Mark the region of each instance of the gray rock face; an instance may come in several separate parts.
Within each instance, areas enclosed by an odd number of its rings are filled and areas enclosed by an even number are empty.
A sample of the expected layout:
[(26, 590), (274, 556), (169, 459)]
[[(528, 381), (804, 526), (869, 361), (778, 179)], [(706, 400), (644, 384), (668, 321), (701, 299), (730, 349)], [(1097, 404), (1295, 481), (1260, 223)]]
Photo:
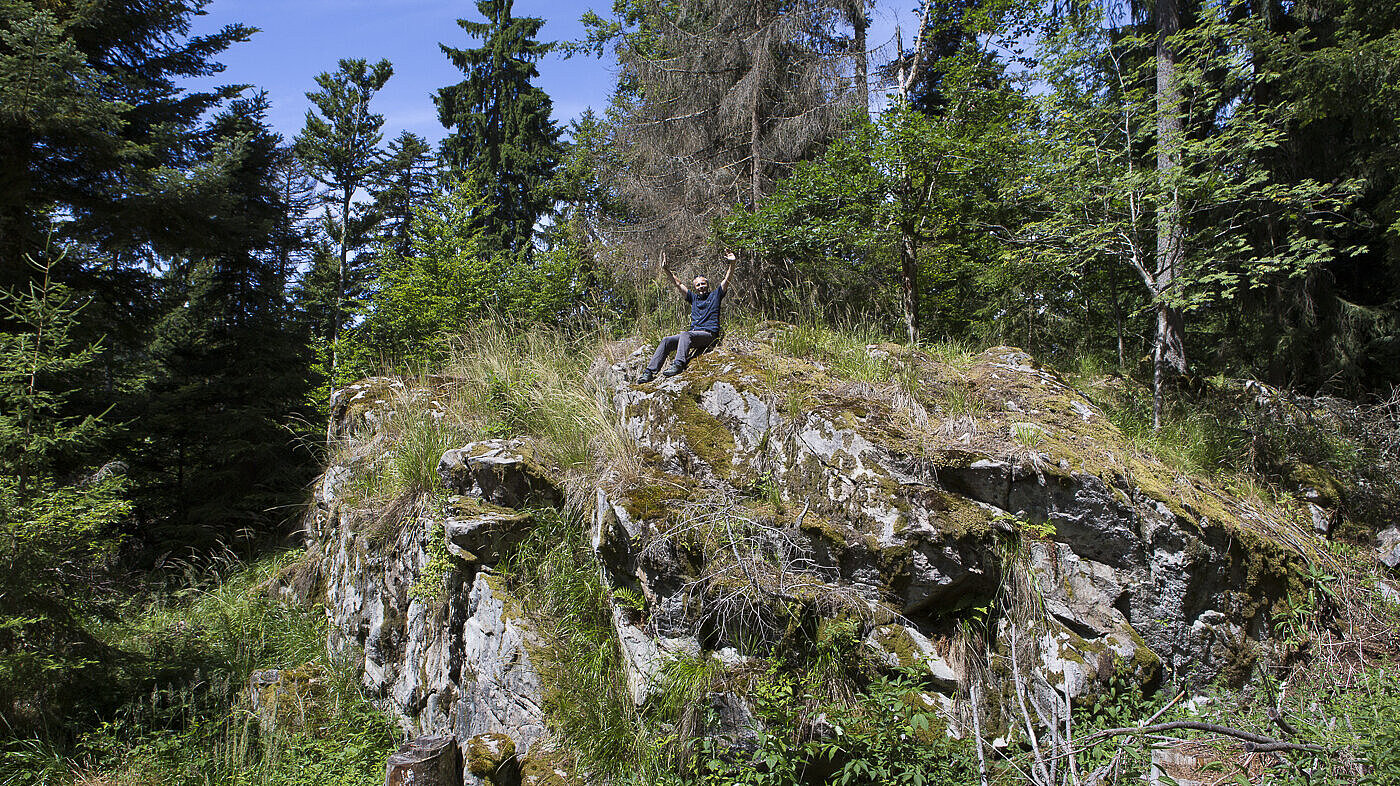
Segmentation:
[(1384, 565), (1392, 569), (1400, 567), (1400, 527), (1390, 527), (1378, 533), (1377, 538), (1378, 543), (1377, 552), (1377, 558)]
[[(315, 507), (307, 526), (308, 551), (318, 564), (331, 628), (328, 645), (334, 650), (362, 659), (362, 682), (377, 704), (397, 718), (406, 735), (451, 734), (465, 751), (467, 740), (482, 734), (509, 734), (523, 755), (545, 734), (540, 680), (534, 663), (538, 640), (491, 566), (509, 553), (528, 530), (531, 514), (499, 507), (500, 503), (545, 503), (558, 498), (558, 492), (519, 445), (489, 441), (449, 452), (441, 467), (464, 494), (435, 510), (425, 501), (401, 511), (397, 521), (384, 518), (383, 511), (361, 510), (349, 483), (353, 469), (347, 464), (329, 466), (315, 492)], [(363, 384), (359, 392), (342, 392), (337, 401), (365, 403), (362, 410), (342, 403), (331, 429), (348, 461), (371, 461), (381, 438), (378, 431), (392, 418), (382, 415)], [(451, 571), (429, 570), (432, 560), (454, 559)], [(372, 379), (375, 390), (394, 387)]]
[(524, 444), (518, 441), (493, 439), (477, 442), (445, 452), (436, 468), (445, 485), (452, 492), (509, 508), (517, 508), (532, 504), (557, 505), (562, 502), (562, 495), (549, 478), (546, 472), (535, 463)]
[[(948, 717), (950, 733), (966, 734), (957, 703), (989, 677), (983, 652), (967, 654), (955, 647), (962, 622), (993, 619), (986, 644), (998, 658), (1015, 653), (1037, 710), (1048, 717), (1122, 674), (1148, 686), (1162, 678), (1202, 683), (1223, 674), (1242, 649), (1268, 636), (1266, 608), (1285, 592), (1291, 551), (1270, 535), (1289, 525), (1278, 516), (1235, 502), (1138, 454), (1095, 406), (1016, 349), (996, 348), (956, 368), (894, 347), (870, 347), (871, 357), (899, 369), (900, 380), (859, 382), (834, 378), (821, 363), (777, 355), (771, 348), (735, 339), (692, 362), (687, 372), (642, 386), (631, 384), (649, 351), (640, 345), (617, 364), (596, 363), (590, 375), (596, 394), (637, 448), (639, 465), (598, 480), (592, 506), (591, 541), (613, 596), (611, 618), (633, 702), (648, 702), (669, 660), (705, 657), (740, 672), (783, 636), (795, 614), (816, 630), (836, 619), (877, 664), (926, 672), (931, 691), (922, 700)], [(380, 459), (380, 430), (394, 419), (393, 397), (420, 395), (388, 380), (369, 380), (337, 394), (330, 434), (347, 458), (324, 472), (307, 536), (324, 587), (333, 648), (363, 654), (364, 683), (410, 734), (450, 733), (462, 747), (505, 734), (524, 758), (546, 733), (538, 659), (543, 645), (492, 566), (509, 557), (532, 528), (531, 508), (562, 504), (563, 494), (523, 441), (483, 440), (444, 453), (437, 470), (454, 497), (435, 509), (421, 503), (390, 524), (355, 504), (352, 477)], [(739, 753), (751, 746), (756, 723), (740, 696), (720, 691), (708, 696), (712, 731)], [(1400, 565), (1400, 530), (1381, 542), (1381, 558)], [(424, 584), (440, 580), (442, 559), (453, 561), (440, 594)], [(976, 399), (946, 393), (953, 382)]]
[(454, 509), (450, 507), (444, 525), (447, 547), (452, 554), (469, 563), (495, 564), (510, 553), (528, 536), (533, 520), (532, 513), (519, 511), (468, 509)]
[[(742, 644), (708, 622), (721, 615), (712, 586), (734, 581), (723, 554), (704, 556), (685, 545), (710, 515), (763, 531), (743, 543), (783, 557), (766, 561), (797, 584), (821, 585), (817, 593), (899, 619), (911, 640), (900, 652), (918, 652), (936, 674), (947, 667), (917, 642), (962, 609), (989, 604), (1008, 570), (1028, 571), (1042, 596), (1049, 621), (1039, 633), (1040, 670), (1081, 696), (1117, 670), (1129, 670), (1148, 683), (1164, 673), (1178, 679), (1210, 681), (1232, 656), (1220, 643), (1264, 636), (1261, 611), (1284, 588), (1282, 574), (1263, 569), (1240, 530), (1282, 526), (1264, 515), (1215, 503), (1210, 493), (1161, 489), (1173, 481), (1165, 469), (1141, 463), (1100, 411), (1018, 350), (989, 350), (969, 374), (996, 404), (986, 415), (953, 417), (921, 427), (873, 387), (825, 380), (817, 363), (775, 385), (767, 362), (763, 349), (725, 348), (696, 361), (686, 373), (651, 385), (631, 385), (633, 359), (593, 371), (625, 430), (642, 448), (656, 474), (642, 486), (600, 490), (594, 518), (594, 545), (613, 584), (639, 587), (649, 601), (647, 618), (630, 623), (628, 652), (648, 653), (638, 630), (657, 640), (689, 639), (712, 648)], [(783, 513), (764, 523), (742, 510), (717, 511), (759, 481)], [(998, 543), (1009, 529), (1042, 527), (1050, 540), (1033, 544), (1022, 565), (1008, 564)], [(628, 673), (636, 697), (645, 696), (646, 667)], [(647, 497), (667, 485), (679, 491), (658, 506)], [(958, 679), (950, 671), (942, 685), (953, 693)], [(1148, 485), (1135, 480), (1133, 472), (1151, 472)], [(1261, 561), (1282, 560), (1276, 548)], [(926, 429), (920, 437), (910, 437), (909, 427)]]
[(509, 598), (500, 588), (503, 583), (486, 573), (480, 573), (472, 587), (468, 602), (472, 613), (463, 627), (461, 669), (463, 677), (463, 693), (457, 709), (455, 727), (459, 740), (482, 734), (505, 732), (514, 737), (520, 750), (525, 753), (545, 733), (540, 679), (532, 660), (531, 651), (539, 646), (539, 642), (520, 616), (508, 608)]
[(930, 639), (914, 628), (897, 624), (888, 624), (874, 627), (866, 637), (865, 644), (889, 669), (901, 669), (913, 666), (927, 669), (929, 678), (935, 688), (945, 693), (954, 694), (965, 685), (967, 677), (960, 669), (956, 669), (939, 653)]

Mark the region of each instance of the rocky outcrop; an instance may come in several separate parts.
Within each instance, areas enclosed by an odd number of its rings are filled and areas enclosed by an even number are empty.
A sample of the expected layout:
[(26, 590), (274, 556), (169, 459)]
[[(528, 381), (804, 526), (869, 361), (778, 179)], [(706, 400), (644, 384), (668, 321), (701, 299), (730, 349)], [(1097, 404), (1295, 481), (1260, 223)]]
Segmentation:
[[(605, 580), (615, 591), (612, 618), (633, 702), (647, 704), (667, 663), (679, 658), (715, 658), (725, 669), (742, 670), (795, 630), (818, 629), (831, 620), (848, 622), (872, 663), (926, 672), (925, 702), (946, 711), (950, 733), (963, 734), (957, 708), (972, 683), (987, 678), (956, 644), (963, 621), (988, 622), (985, 645), (1025, 668), (1030, 694), (1046, 707), (1094, 692), (1116, 675), (1143, 683), (1238, 678), (1269, 633), (1271, 607), (1291, 590), (1297, 538), (1310, 535), (1287, 513), (1231, 498), (1136, 451), (1093, 403), (1012, 347), (950, 362), (892, 346), (870, 346), (856, 374), (828, 360), (790, 357), (766, 341), (729, 340), (676, 377), (634, 385), (648, 348), (623, 343), (588, 378), (636, 453), (591, 489), (590, 534)], [(436, 468), (448, 493), (433, 501), (412, 494), (396, 502), (358, 501), (353, 483), (383, 462), (394, 397), (433, 395), (372, 379), (337, 395), (330, 432), (340, 458), (325, 473), (308, 533), (312, 560), (319, 563), (334, 648), (363, 654), (365, 686), (414, 733), (449, 732), (484, 773), (487, 743), (522, 757), (541, 747), (547, 728), (540, 676), (547, 648), (495, 570), (532, 530), (536, 507), (564, 505), (560, 484), (524, 441), (481, 440), (447, 451)], [(719, 689), (705, 695), (713, 736), (741, 751), (752, 739), (753, 717), (741, 697)], [(547, 778), (524, 761), (519, 778)]]
[[(764, 597), (811, 601), (832, 613), (858, 613), (870, 623), (870, 646), (892, 666), (916, 653), (947, 693), (957, 693), (962, 677), (929, 642), (968, 611), (997, 602), (1009, 572), (1023, 573), (1034, 590), (1041, 680), (1081, 696), (1118, 672), (1150, 684), (1162, 676), (1196, 682), (1216, 679), (1267, 632), (1269, 606), (1286, 593), (1294, 553), (1285, 543), (1295, 524), (1275, 512), (1256, 509), (1173, 473), (1135, 450), (1091, 402), (1013, 348), (990, 349), (962, 369), (892, 347), (870, 347), (888, 359), (891, 382), (854, 383), (827, 372), (820, 362), (781, 357), (762, 343), (731, 342), (677, 377), (643, 386), (632, 384), (645, 350), (593, 371), (627, 433), (642, 449), (648, 474), (608, 479), (598, 491), (593, 540), (612, 583), (638, 588), (648, 600), (646, 615), (616, 616), (634, 693), (640, 701), (664, 653), (754, 646), (754, 630), (732, 630), (736, 594), (749, 603), (750, 622), (759, 624)], [(716, 532), (745, 547), (734, 554), (694, 543)]]
[[(560, 496), (516, 444), (500, 440), (481, 441), (449, 452), (438, 467), (448, 487), (458, 493), (439, 501), (411, 491), (393, 500), (362, 496), (353, 480), (385, 471), (392, 447), (384, 436), (405, 391), (388, 383), (370, 381), (337, 394), (330, 431), (335, 459), (324, 474), (307, 527), (308, 557), (323, 579), (318, 591), (330, 621), (330, 648), (360, 658), (365, 689), (412, 735), (449, 734), (464, 752), (478, 735), (507, 734), (523, 755), (546, 733), (536, 661), (537, 638), (508, 589), (493, 569), (529, 529), (531, 514), (504, 506), (555, 500)], [(483, 782), (463, 763), (467, 784)], [(376, 398), (372, 391), (390, 391)]]

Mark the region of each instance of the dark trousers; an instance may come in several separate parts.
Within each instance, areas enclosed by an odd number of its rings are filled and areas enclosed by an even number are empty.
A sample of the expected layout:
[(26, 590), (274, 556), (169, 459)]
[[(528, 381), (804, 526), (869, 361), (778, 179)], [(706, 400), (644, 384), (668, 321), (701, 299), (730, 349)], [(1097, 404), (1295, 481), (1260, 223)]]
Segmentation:
[(660, 370), (668, 355), (675, 351), (677, 360), (684, 362), (691, 348), (702, 349), (714, 342), (714, 335), (707, 331), (692, 330), (669, 336), (661, 341), (647, 369), (655, 373)]

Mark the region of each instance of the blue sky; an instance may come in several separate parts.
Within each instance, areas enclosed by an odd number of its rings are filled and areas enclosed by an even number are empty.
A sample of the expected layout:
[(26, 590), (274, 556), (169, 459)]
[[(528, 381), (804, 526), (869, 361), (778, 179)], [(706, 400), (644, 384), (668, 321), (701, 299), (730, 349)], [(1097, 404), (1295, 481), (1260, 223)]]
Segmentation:
[[(437, 46), (441, 42), (460, 49), (476, 45), (455, 23), (458, 18), (480, 19), (473, 0), (212, 0), (205, 16), (195, 19), (194, 33), (209, 32), (236, 21), (262, 29), (250, 42), (236, 45), (219, 57), (227, 69), (213, 81), (220, 84), (245, 83), (267, 89), (272, 105), (270, 123), (288, 139), (301, 128), (308, 103), (304, 94), (315, 88), (314, 78), (319, 72), (335, 70), (339, 58), (390, 59), (396, 73), (372, 104), (385, 118), (385, 139), (407, 129), (436, 142), (443, 134), (430, 96), (437, 88), (460, 81), (463, 75), (449, 63)], [(556, 53), (540, 64), (540, 85), (554, 101), (555, 119), (562, 126), (590, 106), (600, 111), (606, 104), (613, 78), (612, 63), (586, 57), (564, 59)], [(611, 0), (583, 2), (560, 0), (514, 0), (513, 15), (545, 18), (540, 40), (572, 40), (583, 36), (579, 18), (590, 7), (602, 13), (611, 8)], [(882, 0), (872, 14), (871, 43), (876, 44), (892, 35), (896, 19), (907, 29), (915, 25), (914, 0), (897, 4)]]

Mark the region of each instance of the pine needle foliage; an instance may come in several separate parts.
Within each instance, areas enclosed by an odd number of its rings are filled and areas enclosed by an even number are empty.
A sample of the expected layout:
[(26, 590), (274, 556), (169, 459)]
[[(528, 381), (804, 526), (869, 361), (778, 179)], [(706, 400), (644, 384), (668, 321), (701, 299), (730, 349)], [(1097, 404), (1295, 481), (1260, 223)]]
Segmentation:
[(483, 194), (486, 208), (475, 215), (488, 248), (524, 258), (530, 257), (535, 224), (549, 207), (552, 199), (550, 184), (563, 152), (559, 140), (560, 132), (551, 119), (552, 101), (542, 89), (531, 83), (539, 77), (536, 65), (554, 46), (535, 40), (545, 20), (537, 17), (512, 17), (513, 0), (477, 0), (476, 8), (487, 19), (484, 23), (459, 18), (458, 25), (483, 45), (469, 50), (439, 45), (450, 61), (468, 76), (463, 82), (440, 89), (434, 97), (440, 122), (451, 132), (442, 145), (442, 156), (452, 175), (473, 192)]

